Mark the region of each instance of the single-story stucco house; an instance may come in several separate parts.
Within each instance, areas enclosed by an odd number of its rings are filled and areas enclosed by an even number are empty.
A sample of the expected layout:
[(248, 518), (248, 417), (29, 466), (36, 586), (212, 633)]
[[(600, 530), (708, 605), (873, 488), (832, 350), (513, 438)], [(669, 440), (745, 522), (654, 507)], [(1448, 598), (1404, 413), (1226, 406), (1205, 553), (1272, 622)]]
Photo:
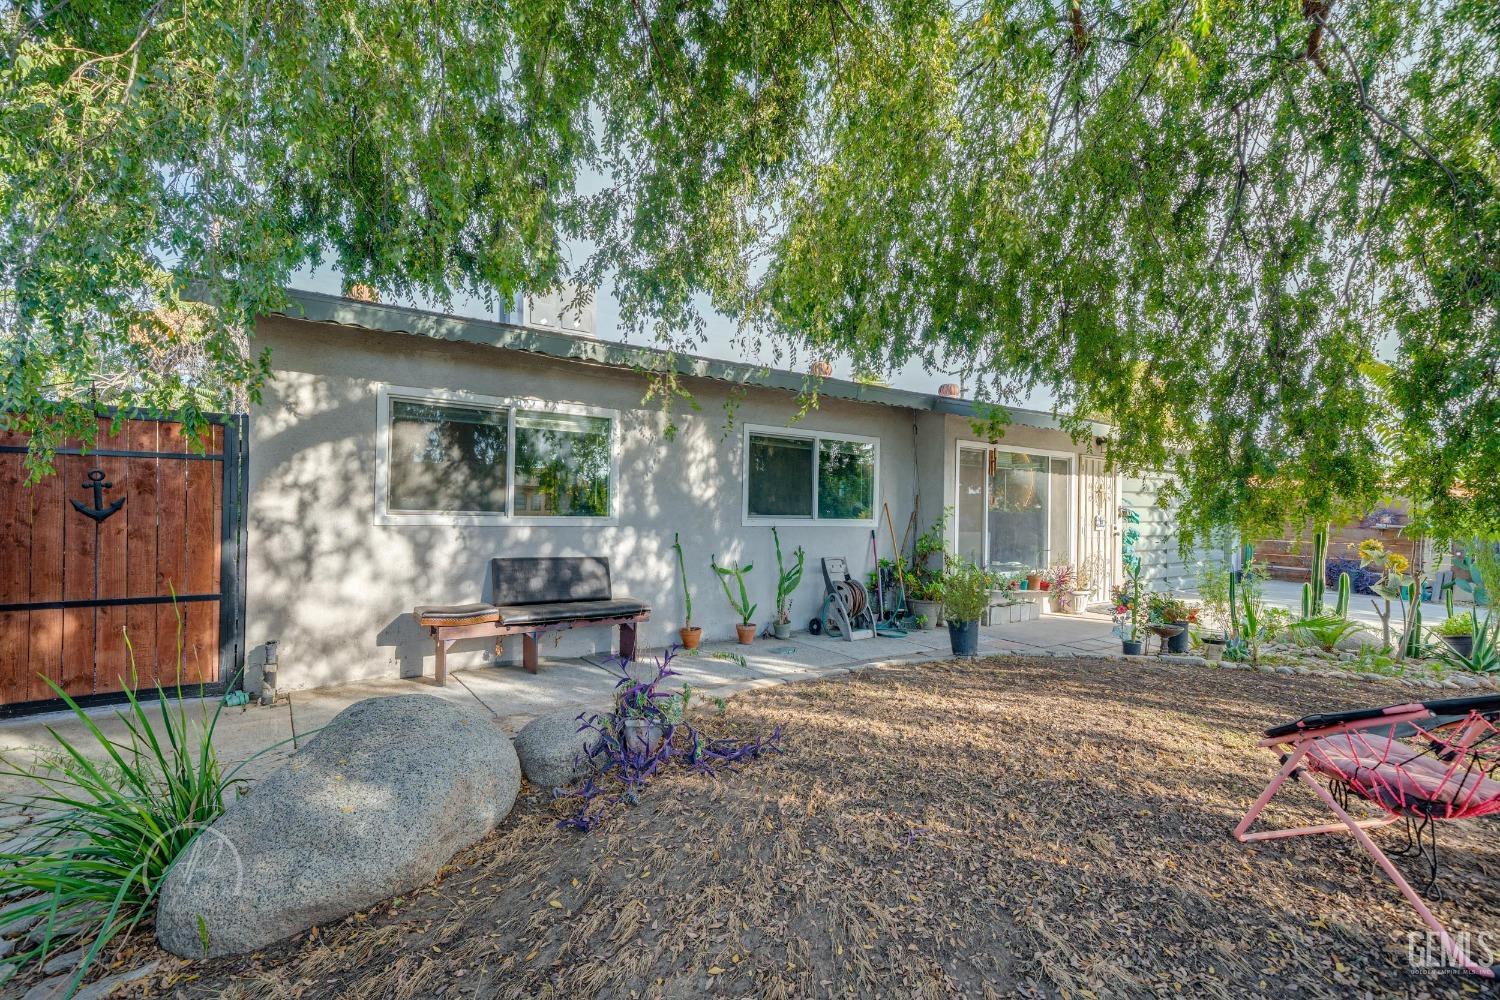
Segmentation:
[[(883, 557), (891, 555), (886, 506), (899, 538), (914, 510), (919, 532), (950, 507), (949, 543), (998, 570), (1094, 561), (1100, 598), (1119, 577), (1124, 505), (1141, 516), (1135, 549), (1158, 586), (1190, 585), (1192, 570), (1180, 556), (1169, 515), (1154, 502), (1161, 481), (1108, 473), (1093, 440), (1075, 442), (1049, 413), (1015, 409), (1003, 438), (993, 445), (976, 437), (968, 400), (830, 379), (820, 383), (816, 408), (797, 420), (806, 375), (664, 352), (531, 323), (488, 321), (297, 291), (286, 311), (257, 321), (252, 347), (270, 349), (274, 378), (248, 418), (245, 627), (251, 688), (268, 639), (277, 643), (281, 689), (432, 673), (433, 643), (410, 613), (416, 604), (485, 601), (489, 559), (499, 556), (588, 555), (608, 557), (615, 590), (653, 605), (641, 640), (664, 645), (682, 624), (683, 601), (672, 544), (681, 538), (697, 623), (709, 639), (731, 637), (735, 619), (709, 561), (755, 566), (748, 580), (763, 623), (775, 609), (774, 525), (786, 551), (803, 546), (809, 566), (794, 602), (793, 621), (802, 628), (822, 605), (821, 557), (843, 556), (858, 575), (872, 567), (872, 529)], [(675, 406), (670, 417), (645, 394), (643, 370), (673, 365), (698, 407)], [(543, 658), (606, 651), (614, 635), (602, 626), (561, 632), (544, 643)], [(494, 655), (490, 642), (477, 641), (451, 655), (452, 668), (485, 665)], [(518, 658), (520, 643), (507, 643), (503, 659)]]

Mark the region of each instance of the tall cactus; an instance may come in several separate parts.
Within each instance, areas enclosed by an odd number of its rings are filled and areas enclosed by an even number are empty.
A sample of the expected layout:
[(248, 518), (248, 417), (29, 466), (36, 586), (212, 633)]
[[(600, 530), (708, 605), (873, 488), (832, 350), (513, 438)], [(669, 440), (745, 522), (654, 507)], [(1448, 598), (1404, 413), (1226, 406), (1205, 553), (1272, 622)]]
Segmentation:
[(1230, 622), (1232, 633), (1231, 637), (1235, 637), (1240, 635), (1239, 603), (1238, 594), (1240, 571), (1231, 571), (1229, 575), (1229, 608)]
[(1323, 614), (1326, 577), (1326, 567), (1328, 532), (1326, 525), (1314, 532), (1311, 574), (1308, 590), (1304, 595), (1304, 618)]
[(1341, 572), (1338, 580), (1336, 604), (1336, 615), (1342, 619), (1347, 619), (1351, 592), (1351, 580), (1348, 572)]
[(1404, 652), (1407, 657), (1419, 657), (1422, 653), (1423, 644), (1422, 635), (1423, 623), (1422, 608), (1419, 590), (1413, 600), (1412, 607), (1405, 637), (1406, 642)]

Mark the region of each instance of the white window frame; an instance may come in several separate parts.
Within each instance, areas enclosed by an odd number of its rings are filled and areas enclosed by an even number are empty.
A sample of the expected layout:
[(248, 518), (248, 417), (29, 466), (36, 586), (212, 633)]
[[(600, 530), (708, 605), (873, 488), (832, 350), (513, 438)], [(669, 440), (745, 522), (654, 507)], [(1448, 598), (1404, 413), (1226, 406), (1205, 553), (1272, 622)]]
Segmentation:
[[(829, 430), (801, 429), (748, 423), (743, 425), (741, 462), (742, 526), (776, 526), (821, 525), (867, 528), (877, 527), (881, 498), (881, 443), (878, 437)], [(812, 508), (809, 516), (776, 515), (772, 516), (752, 515), (749, 511), (750, 439), (752, 435), (809, 440), (813, 442), (812, 483)], [(874, 470), (871, 516), (867, 519), (822, 518), (817, 515), (819, 502), (818, 479), (820, 456), (819, 443), (824, 440), (835, 440), (872, 446)]]
[[(382, 384), (378, 387), (377, 408), (374, 523), (383, 525), (440, 526), (445, 525), (515, 527), (545, 525), (605, 526), (618, 524), (620, 498), (619, 451), (620, 422), (618, 410), (524, 396), (498, 397), (458, 390), (423, 388)], [(506, 411), (507, 435), (506, 474), (507, 492), (505, 513), (483, 512), (410, 512), (389, 510), (390, 411), (392, 399), (433, 403), (453, 403)], [(610, 508), (608, 516), (577, 516), (520, 514), (516, 512), (515, 466), (516, 412), (525, 410), (608, 418), (610, 422)]]
[[(1078, 483), (1077, 453), (1001, 442), (991, 443), (975, 439), (960, 438), (955, 443), (952, 481), (956, 503), (961, 494), (961, 454), (966, 449), (987, 451), (991, 449), (1047, 458), (1068, 460), (1069, 494), (1069, 559), (1073, 558), (1078, 546), (1079, 504), (1075, 494)], [(1047, 548), (1049, 561), (1055, 566), (1051, 519), (1050, 510), (1047, 522)], [(958, 526), (956, 515), (949, 527), (947, 542), (956, 550)], [(990, 480), (986, 473), (983, 499), (987, 507), (989, 497)], [(983, 544), (988, 547), (988, 526), (986, 522)], [(1052, 497), (1049, 490), (1049, 505)]]

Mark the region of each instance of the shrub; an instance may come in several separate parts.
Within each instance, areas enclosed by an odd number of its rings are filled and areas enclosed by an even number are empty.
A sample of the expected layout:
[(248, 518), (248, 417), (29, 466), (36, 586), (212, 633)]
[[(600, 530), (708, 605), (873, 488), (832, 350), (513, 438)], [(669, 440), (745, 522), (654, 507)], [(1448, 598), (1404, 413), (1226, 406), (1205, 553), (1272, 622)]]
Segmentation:
[(974, 561), (964, 559), (951, 563), (943, 578), (942, 597), (945, 618), (951, 622), (962, 623), (980, 620), (988, 606), (993, 579), (989, 573), (979, 567)]
[(1351, 590), (1357, 594), (1375, 595), (1375, 588), (1382, 579), (1382, 573), (1364, 567), (1358, 558), (1329, 558), (1326, 565), (1325, 581), (1328, 586), (1337, 587), (1339, 575), (1345, 572), (1349, 573)]
[(172, 698), (158, 685), (155, 712), (128, 690), (127, 705), (116, 713), (127, 729), (125, 740), (110, 739), (68, 694), (49, 679), (48, 683), (86, 729), (87, 739), (76, 744), (49, 727), (58, 750), (49, 766), (28, 769), (7, 759), (0, 763), (0, 776), (22, 779), (40, 790), (20, 797), (20, 803), (44, 813), (25, 831), (22, 849), (0, 855), (0, 895), (30, 900), (8, 911), (8, 919), (43, 918), (41, 942), (8, 958), (19, 969), (77, 947), (87, 948), (69, 989), (75, 989), (103, 948), (120, 935), (129, 933), (152, 908), (163, 881), (178, 856), (224, 811), (227, 796), (240, 785), (232, 772), (223, 774), (212, 741), (223, 702), (198, 722), (191, 720), (180, 687)]

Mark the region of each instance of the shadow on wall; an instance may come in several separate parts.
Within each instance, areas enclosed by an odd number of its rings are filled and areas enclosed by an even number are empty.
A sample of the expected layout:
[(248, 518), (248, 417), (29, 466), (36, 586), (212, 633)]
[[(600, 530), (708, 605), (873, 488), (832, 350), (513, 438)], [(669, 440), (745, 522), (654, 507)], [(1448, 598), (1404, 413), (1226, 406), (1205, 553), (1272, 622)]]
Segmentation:
[[(738, 495), (723, 503), (735, 436), (722, 441), (713, 417), (678, 418), (679, 432), (668, 444), (662, 413), (625, 409), (621, 411), (617, 525), (478, 526), (374, 524), (374, 492), (376, 383), (283, 371), (256, 415), (251, 461), (249, 636), (253, 648), (279, 638), (283, 688), (319, 686), (369, 676), (415, 677), (431, 672), (432, 638), (409, 614), (415, 604), (489, 600), (488, 561), (495, 556), (600, 555), (610, 560), (614, 591), (652, 603), (654, 620), (643, 627), (643, 643), (662, 643), (680, 625), (681, 597), (671, 543), (673, 529), (681, 531), (690, 553), (689, 578), (700, 601), (717, 585), (708, 567), (709, 544), (695, 539), (732, 535), (731, 511), (738, 524)], [(544, 655), (609, 652), (616, 631), (602, 627), (559, 634), (544, 646)], [(454, 649), (454, 668), (488, 664), (493, 643), (478, 639)], [(507, 642), (504, 661), (519, 663), (520, 641)], [(733, 547), (720, 558), (740, 559), (743, 554)]]
[[(614, 593), (650, 603), (653, 619), (641, 627), (640, 642), (648, 646), (672, 642), (683, 621), (683, 599), (671, 540), (680, 532), (697, 623), (709, 639), (731, 637), (734, 618), (708, 562), (754, 564), (750, 585), (760, 624), (774, 616), (775, 559), (769, 527), (742, 525), (740, 422), (786, 425), (796, 401), (782, 392), (752, 392), (738, 399), (736, 425), (726, 428), (726, 387), (710, 383), (695, 387), (703, 410), (673, 413), (678, 432), (668, 441), (666, 414), (642, 406), (640, 374), (514, 355), (479, 346), (298, 324), (293, 331), (268, 334), (278, 373), (252, 417), (248, 618), (251, 647), (279, 639), (280, 686), (288, 690), (370, 678), (431, 674), (432, 639), (409, 615), (416, 604), (488, 601), (488, 561), (499, 556), (598, 556), (609, 559)], [(492, 526), (376, 523), (375, 473), (378, 388), (381, 382), (464, 388), (477, 393), (577, 401), (618, 410), (617, 523)], [(881, 436), (881, 498), (891, 501), (899, 537), (910, 509), (913, 449), (910, 413), (831, 402), (814, 418), (818, 427)], [(803, 627), (822, 604), (820, 556), (841, 555), (861, 578), (870, 566), (869, 529), (810, 524), (781, 528), (783, 550), (807, 549), (807, 572), (794, 600), (794, 622)], [(616, 630), (601, 627), (555, 634), (543, 647), (543, 657), (608, 651)], [(453, 670), (489, 664), (493, 643), (478, 639), (454, 649)], [(518, 663), (521, 643), (506, 642), (505, 663)], [(882, 554), (890, 554), (882, 522)]]

